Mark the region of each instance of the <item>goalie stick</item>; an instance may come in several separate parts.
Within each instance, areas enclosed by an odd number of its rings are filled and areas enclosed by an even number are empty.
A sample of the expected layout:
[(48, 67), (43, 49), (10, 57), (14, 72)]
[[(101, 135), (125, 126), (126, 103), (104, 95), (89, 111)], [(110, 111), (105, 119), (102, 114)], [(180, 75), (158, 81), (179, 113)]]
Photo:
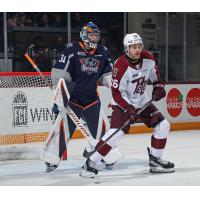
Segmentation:
[(38, 67), (35, 63), (26, 52), (24, 56), (26, 57), (26, 58), (30, 63), (36, 71), (37, 71), (44, 81), (46, 85), (48, 85), (50, 88), (51, 89), (53, 90), (53, 87), (52, 86), (46, 78), (42, 73)]
[[(65, 106), (65, 110), (68, 115), (74, 123), (78, 128), (82, 134), (88, 141), (91, 146), (92, 144), (92, 147), (96, 146), (97, 142), (93, 137), (92, 139), (91, 133), (90, 135), (89, 130), (86, 129), (84, 125), (79, 119), (76, 115), (72, 110), (69, 105)], [(38, 67), (35, 63), (27, 53), (26, 52), (24, 56), (26, 57), (26, 58), (43, 79), (45, 81), (46, 85), (48, 85), (51, 90), (53, 90), (53, 88), (52, 86)], [(69, 98), (69, 93), (65, 96), (64, 94), (64, 98)], [(52, 140), (53, 137), (50, 137), (51, 140)], [(51, 141), (48, 141), (49, 144)], [(63, 93), (63, 89), (61, 92)]]

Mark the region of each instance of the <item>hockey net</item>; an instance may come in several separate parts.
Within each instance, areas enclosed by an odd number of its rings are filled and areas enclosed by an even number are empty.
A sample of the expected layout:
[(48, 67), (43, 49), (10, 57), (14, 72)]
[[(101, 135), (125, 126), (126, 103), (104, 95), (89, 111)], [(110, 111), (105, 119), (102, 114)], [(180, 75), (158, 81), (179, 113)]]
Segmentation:
[[(17, 159), (37, 159), (42, 146), (48, 135), (49, 129), (52, 123), (53, 119), (53, 115), (51, 109), (52, 104), (51, 100), (52, 92), (45, 83), (41, 76), (37, 73), (17, 72), (12, 72), (8, 73), (2, 72), (4, 73), (0, 73), (0, 107), (0, 160)], [(50, 76), (50, 73), (46, 72), (47, 73), (43, 73), (50, 83), (52, 84)]]
[[(32, 72), (1, 72), (0, 75), (0, 88), (13, 88), (30, 87), (48, 87), (45, 83), (43, 79), (38, 73)], [(43, 72), (43, 73), (48, 80), (50, 84), (52, 84), (50, 76), (50, 72)]]

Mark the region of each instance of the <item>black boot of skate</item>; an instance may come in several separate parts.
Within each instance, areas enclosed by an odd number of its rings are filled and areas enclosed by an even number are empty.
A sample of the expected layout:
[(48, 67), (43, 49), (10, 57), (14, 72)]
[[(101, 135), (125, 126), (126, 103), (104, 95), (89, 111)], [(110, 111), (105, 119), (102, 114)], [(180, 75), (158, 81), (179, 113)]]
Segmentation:
[(92, 154), (94, 151), (89, 151), (85, 148), (83, 152), (83, 157), (85, 158), (89, 158)]
[(101, 162), (106, 166), (104, 167), (108, 170), (113, 170), (114, 166), (117, 162), (111, 163), (110, 164), (106, 163), (102, 158)]
[(82, 170), (79, 175), (83, 177), (92, 178), (94, 178), (96, 174), (97, 176), (98, 172), (98, 171), (95, 167), (95, 163), (88, 158), (85, 164), (82, 168)]
[(58, 166), (56, 165), (50, 164), (52, 163), (45, 162), (46, 167), (46, 171), (47, 173), (55, 171)]
[[(108, 164), (102, 159), (101, 161), (105, 166), (105, 168), (109, 170), (113, 170), (114, 166), (117, 162), (112, 163)], [(83, 153), (83, 157), (88, 158), (94, 153), (94, 151), (90, 151), (90, 152), (85, 148)], [(85, 166), (82, 166), (82, 170), (84, 167)]]
[(147, 149), (149, 157), (149, 164), (150, 168), (149, 172), (154, 173), (166, 173), (175, 172), (174, 165), (175, 167), (174, 163), (167, 161), (163, 160), (160, 158), (158, 158), (154, 156), (150, 153), (150, 150), (147, 146)]

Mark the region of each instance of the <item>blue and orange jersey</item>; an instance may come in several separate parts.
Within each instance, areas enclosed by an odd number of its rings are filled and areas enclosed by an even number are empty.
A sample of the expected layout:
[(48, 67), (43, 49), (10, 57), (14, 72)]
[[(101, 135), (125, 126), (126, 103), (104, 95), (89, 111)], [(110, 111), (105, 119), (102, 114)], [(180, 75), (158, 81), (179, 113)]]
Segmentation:
[[(112, 72), (112, 63), (111, 59), (110, 54), (107, 48), (101, 45), (98, 45), (97, 49), (89, 52), (84, 48), (83, 44), (78, 42), (74, 42), (67, 45), (67, 46), (63, 51), (60, 56), (52, 70), (52, 78), (53, 84), (57, 84), (60, 77), (65, 78), (68, 88), (70, 92), (71, 99), (75, 99), (82, 105), (86, 105), (98, 99), (97, 88), (97, 83), (100, 78), (105, 75)], [(72, 86), (74, 87), (69, 87)]]

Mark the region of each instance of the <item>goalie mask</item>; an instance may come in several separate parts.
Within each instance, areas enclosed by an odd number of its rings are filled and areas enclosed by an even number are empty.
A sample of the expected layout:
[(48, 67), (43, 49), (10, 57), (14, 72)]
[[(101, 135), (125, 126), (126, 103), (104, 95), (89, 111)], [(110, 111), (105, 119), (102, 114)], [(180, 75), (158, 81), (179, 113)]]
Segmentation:
[(87, 24), (83, 26), (80, 32), (80, 37), (82, 41), (88, 43), (90, 48), (95, 49), (93, 48), (97, 48), (97, 45), (100, 39), (100, 31), (98, 27), (92, 22), (88, 22)]
[(126, 34), (126, 37), (125, 35), (123, 43), (124, 45), (125, 52), (129, 58), (130, 57), (131, 57), (129, 53), (130, 45), (138, 44), (142, 44), (142, 48), (143, 47), (143, 43), (142, 39), (139, 34), (135, 33), (130, 33), (132, 34)]

